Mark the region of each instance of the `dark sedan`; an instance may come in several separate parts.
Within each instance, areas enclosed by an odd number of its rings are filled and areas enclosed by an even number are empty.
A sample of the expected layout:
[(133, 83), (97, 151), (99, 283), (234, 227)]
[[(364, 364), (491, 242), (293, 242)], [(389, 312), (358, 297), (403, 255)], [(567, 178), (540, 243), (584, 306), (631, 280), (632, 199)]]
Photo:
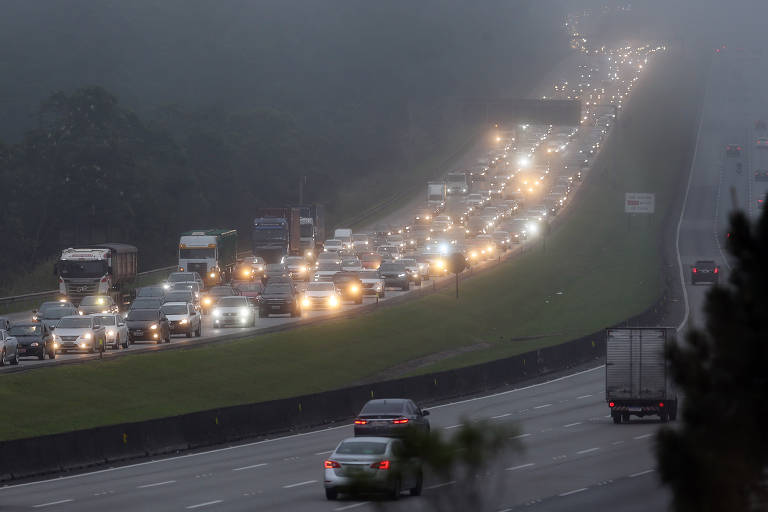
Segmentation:
[(140, 297), (135, 299), (131, 304), (129, 310), (155, 309), (159, 309), (165, 301), (165, 297)]
[(341, 295), (342, 300), (347, 301), (351, 301), (357, 304), (361, 304), (363, 301), (363, 285), (362, 281), (356, 272), (338, 272), (333, 277), (333, 282)]
[(50, 360), (55, 358), (55, 339), (52, 331), (48, 326), (43, 323), (19, 323), (12, 326), (9, 331), (9, 335), (15, 337), (18, 343), (18, 353), (19, 357), (36, 357), (40, 360), (44, 359), (47, 354)]
[(268, 282), (262, 294), (259, 304), (259, 317), (263, 318), (268, 317), (272, 314), (289, 314), (293, 317), (301, 316), (301, 308), (299, 296), (293, 284), (284, 282), (276, 282)]
[(691, 269), (691, 284), (695, 285), (702, 282), (717, 284), (719, 281), (719, 268), (715, 261), (707, 260), (700, 260), (695, 263)]
[(375, 399), (367, 402), (358, 415), (354, 422), (354, 436), (372, 436), (395, 437), (405, 429), (409, 427), (414, 427), (428, 432), (431, 428), (428, 419), (429, 411), (421, 410), (411, 399)]
[(404, 291), (408, 291), (410, 287), (410, 280), (409, 273), (405, 265), (398, 263), (391, 263), (382, 263), (378, 270), (380, 276), (384, 281), (385, 288), (394, 287), (400, 288)]
[(38, 310), (33, 310), (33, 321), (42, 323), (49, 327), (54, 327), (57, 325), (61, 318), (77, 314), (77, 310), (71, 302), (63, 301), (49, 301), (41, 304)]
[(129, 336), (129, 342), (132, 344), (137, 341), (143, 340), (148, 341), (153, 341), (158, 344), (162, 342), (170, 343), (170, 325), (168, 320), (159, 309), (132, 309), (128, 314), (126, 320)]

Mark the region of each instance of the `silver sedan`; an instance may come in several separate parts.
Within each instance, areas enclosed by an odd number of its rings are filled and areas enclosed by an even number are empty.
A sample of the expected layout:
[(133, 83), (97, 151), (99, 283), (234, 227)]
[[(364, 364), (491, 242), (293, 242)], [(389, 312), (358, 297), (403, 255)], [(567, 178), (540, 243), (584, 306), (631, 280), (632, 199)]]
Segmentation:
[(0, 329), (0, 366), (4, 366), (8, 363), (15, 365), (19, 365), (18, 344), (16, 338), (12, 336), (9, 336), (7, 331), (3, 329)]
[(354, 437), (343, 440), (324, 463), (324, 483), (326, 498), (334, 501), (340, 493), (353, 493), (357, 491), (369, 492), (383, 492), (393, 499), (398, 499), (403, 490), (408, 490), (413, 497), (421, 494), (423, 483), (423, 475), (421, 465), (412, 461), (405, 462), (398, 454), (402, 452), (402, 440), (382, 437)]

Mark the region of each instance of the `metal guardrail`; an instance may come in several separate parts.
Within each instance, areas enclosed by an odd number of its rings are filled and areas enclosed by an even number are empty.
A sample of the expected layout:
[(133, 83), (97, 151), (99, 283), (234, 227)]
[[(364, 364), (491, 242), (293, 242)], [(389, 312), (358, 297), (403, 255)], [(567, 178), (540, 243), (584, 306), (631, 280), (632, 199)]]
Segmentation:
[[(50, 297), (59, 294), (59, 289), (51, 290), (18, 295), (14, 296), (0, 297), (0, 306), (10, 304), (27, 301), (30, 300)], [(174, 264), (173, 266), (169, 266), (145, 271), (137, 273), (137, 277), (164, 271), (169, 271), (178, 267)]]

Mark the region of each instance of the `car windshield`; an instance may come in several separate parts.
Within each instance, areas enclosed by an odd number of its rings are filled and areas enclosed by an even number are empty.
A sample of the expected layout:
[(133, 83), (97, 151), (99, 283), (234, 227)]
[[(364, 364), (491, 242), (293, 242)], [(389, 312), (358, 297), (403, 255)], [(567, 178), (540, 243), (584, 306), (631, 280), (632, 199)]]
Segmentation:
[(92, 325), (92, 318), (86, 318), (66, 317), (62, 318), (57, 327), (57, 329), (76, 328), (90, 328)]
[(274, 283), (276, 284), (271, 284), (266, 287), (263, 293), (264, 295), (273, 294), (286, 294), (290, 293), (291, 289), (291, 285), (284, 283)]
[(247, 299), (239, 297), (224, 297), (218, 301), (217, 306), (222, 307), (242, 307), (248, 305)]
[(215, 248), (181, 248), (179, 251), (179, 259), (200, 259), (215, 258)]
[(396, 401), (378, 400), (369, 402), (364, 406), (360, 414), (401, 414), (405, 409), (405, 401)]
[(42, 327), (39, 325), (13, 325), (8, 332), (10, 336), (39, 336), (42, 332)]
[(379, 268), (380, 271), (389, 272), (400, 271), (404, 271), (405, 269), (404, 265), (391, 263), (383, 263)]
[(336, 454), (355, 455), (381, 455), (385, 453), (388, 442), (364, 441), (356, 441), (345, 441), (340, 444), (336, 450)]
[(334, 287), (333, 283), (327, 282), (310, 282), (307, 286), (307, 291), (333, 291)]
[(162, 306), (161, 310), (163, 314), (168, 315), (184, 315), (188, 313), (187, 305), (177, 304), (173, 305), (166, 305)]
[(174, 273), (170, 274), (167, 280), (169, 283), (180, 282), (191, 281), (195, 281), (193, 272), (180, 272), (178, 273)]
[(177, 291), (169, 293), (165, 296), (165, 302), (191, 302), (194, 296), (193, 292), (189, 291)]
[(237, 285), (237, 287), (241, 292), (256, 292), (260, 291), (262, 288), (261, 284), (255, 283), (241, 283)]
[(80, 304), (83, 306), (93, 306), (110, 305), (111, 301), (109, 297), (95, 296), (87, 296), (82, 299)]
[(224, 296), (237, 295), (234, 289), (230, 287), (213, 287), (209, 292), (210, 295), (217, 296)]
[(197, 288), (196, 283), (186, 282), (178, 282), (173, 284), (171, 289), (174, 290), (193, 290)]
[(130, 321), (144, 321), (157, 320), (159, 317), (158, 311), (153, 309), (154, 310), (133, 310), (128, 313), (127, 320)]
[(340, 265), (334, 261), (321, 261), (318, 265), (317, 269), (321, 271), (329, 271), (336, 270), (336, 271), (340, 270)]
[(39, 314), (42, 318), (47, 319), (59, 319), (63, 317), (72, 314), (75, 308), (70, 305), (54, 305), (52, 306), (48, 306), (41, 308)]
[(164, 302), (160, 299), (154, 298), (138, 298), (132, 303), (131, 307), (135, 309), (152, 309), (157, 308)]
[(117, 319), (115, 316), (109, 315), (107, 316), (99, 316), (95, 317), (96, 321), (99, 325), (108, 326), (113, 326), (117, 325)]
[(293, 265), (291, 266), (301, 265), (305, 264), (304, 259), (300, 257), (287, 257), (285, 261), (286, 265)]
[(137, 289), (137, 297), (161, 297), (165, 294), (165, 290), (161, 287), (145, 287)]

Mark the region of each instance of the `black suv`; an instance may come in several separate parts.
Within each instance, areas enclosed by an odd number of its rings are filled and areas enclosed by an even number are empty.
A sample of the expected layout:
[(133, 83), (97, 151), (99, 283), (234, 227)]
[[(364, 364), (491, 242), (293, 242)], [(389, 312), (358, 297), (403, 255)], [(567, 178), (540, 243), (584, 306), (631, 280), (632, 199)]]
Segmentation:
[(699, 260), (691, 267), (691, 284), (695, 285), (702, 282), (706, 282), (716, 284), (719, 282), (719, 268), (715, 261), (709, 260)]
[(403, 264), (391, 262), (382, 263), (378, 270), (380, 276), (384, 281), (385, 288), (394, 287), (399, 287), (404, 291), (408, 291), (410, 287), (410, 279), (409, 272)]
[(356, 272), (338, 272), (333, 277), (333, 283), (339, 291), (343, 300), (348, 301), (352, 301), (356, 304), (362, 304), (363, 300), (363, 284), (360, 278)]
[(429, 432), (430, 424), (427, 418), (429, 411), (420, 409), (411, 399), (376, 399), (368, 401), (364, 406), (354, 422), (354, 436), (395, 437), (405, 429), (409, 427), (414, 427)]
[(269, 317), (270, 314), (289, 314), (293, 317), (297, 317), (301, 315), (301, 308), (299, 296), (293, 284), (282, 280), (286, 278), (277, 277), (270, 279), (261, 295), (259, 302), (259, 318)]
[(50, 359), (55, 359), (55, 347), (54, 336), (50, 327), (44, 323), (19, 323), (13, 325), (8, 332), (8, 335), (16, 338), (18, 343), (18, 357), (36, 357), (42, 361), (47, 353)]
[(129, 311), (126, 320), (128, 331), (129, 343), (133, 343), (140, 340), (153, 341), (158, 344), (162, 342), (170, 343), (170, 325), (168, 319), (159, 309), (133, 309)]

